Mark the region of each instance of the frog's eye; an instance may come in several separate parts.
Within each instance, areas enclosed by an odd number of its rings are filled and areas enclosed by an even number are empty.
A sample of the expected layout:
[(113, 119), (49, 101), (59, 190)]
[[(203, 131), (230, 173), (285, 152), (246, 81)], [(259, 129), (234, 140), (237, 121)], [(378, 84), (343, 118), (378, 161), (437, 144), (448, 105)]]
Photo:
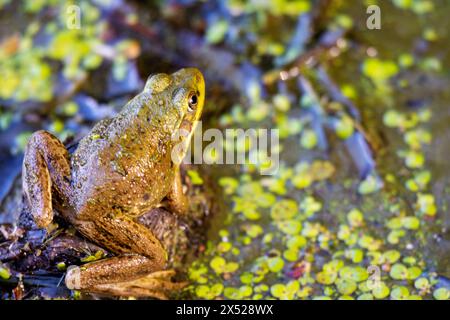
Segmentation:
[(188, 104), (188, 110), (189, 112), (193, 112), (196, 108), (198, 103), (198, 98), (197, 93), (194, 92), (189, 95)]

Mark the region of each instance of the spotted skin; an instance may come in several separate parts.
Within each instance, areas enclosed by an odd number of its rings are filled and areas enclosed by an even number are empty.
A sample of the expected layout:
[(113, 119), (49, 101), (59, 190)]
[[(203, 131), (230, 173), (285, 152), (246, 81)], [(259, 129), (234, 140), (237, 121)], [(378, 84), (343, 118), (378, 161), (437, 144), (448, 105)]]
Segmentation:
[[(178, 159), (183, 157), (185, 151), (177, 146), (189, 143), (190, 135), (173, 135), (179, 129), (192, 130), (196, 121), (200, 119), (204, 102), (205, 86), (201, 72), (194, 68), (186, 68), (171, 74), (157, 74), (149, 77), (143, 91), (130, 101), (116, 117), (99, 122), (87, 136), (83, 138), (71, 156), (56, 137), (45, 131), (37, 131), (31, 137), (26, 147), (23, 165), (23, 182), (24, 198), (38, 227), (46, 229), (53, 220), (53, 207), (85, 237), (116, 254), (114, 257), (70, 268), (66, 275), (67, 288), (118, 295), (151, 296), (162, 298), (166, 296), (166, 292), (180, 287), (170, 281), (171, 273), (161, 273), (166, 263), (166, 252), (152, 232), (137, 222), (136, 218), (165, 201), (173, 212), (184, 214), (187, 210), (188, 203), (183, 191), (178, 161), (174, 161), (173, 154)], [(156, 272), (160, 277), (151, 276)]]

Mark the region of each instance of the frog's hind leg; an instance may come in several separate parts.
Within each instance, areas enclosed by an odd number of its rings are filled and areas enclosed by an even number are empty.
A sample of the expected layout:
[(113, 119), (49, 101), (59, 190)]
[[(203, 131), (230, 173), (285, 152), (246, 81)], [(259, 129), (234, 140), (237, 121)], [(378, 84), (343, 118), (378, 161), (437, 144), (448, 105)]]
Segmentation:
[(122, 296), (142, 296), (162, 298), (171, 291), (181, 288), (181, 284), (175, 284), (170, 279), (173, 273), (168, 271), (162, 271), (166, 263), (166, 253), (159, 241), (149, 229), (125, 216), (116, 216), (114, 217), (103, 217), (83, 225), (79, 225), (79, 230), (89, 238), (117, 254), (118, 256), (97, 261), (78, 267), (71, 267), (66, 276), (66, 284), (68, 288), (91, 292)]
[(68, 153), (63, 144), (54, 136), (48, 132), (41, 130), (32, 134), (25, 149), (22, 174), (22, 183), (24, 195), (32, 215), (33, 219), (38, 227), (44, 228), (52, 222), (53, 217), (52, 198), (52, 193), (66, 198), (70, 191), (70, 165)]

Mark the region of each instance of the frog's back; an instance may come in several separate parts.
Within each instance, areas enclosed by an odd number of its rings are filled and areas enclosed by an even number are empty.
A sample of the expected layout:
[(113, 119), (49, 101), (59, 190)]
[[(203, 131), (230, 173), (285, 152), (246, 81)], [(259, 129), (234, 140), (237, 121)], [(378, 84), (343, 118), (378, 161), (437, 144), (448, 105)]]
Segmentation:
[(99, 122), (86, 137), (81, 140), (71, 159), (72, 177), (77, 200), (74, 205), (79, 211), (83, 209), (91, 199), (96, 199), (95, 207), (106, 211), (118, 206), (132, 215), (139, 215), (141, 212), (157, 205), (168, 192), (168, 187), (172, 178), (172, 166), (167, 138), (149, 125), (147, 119), (140, 116), (139, 107), (142, 103), (142, 96), (137, 96), (114, 118)]

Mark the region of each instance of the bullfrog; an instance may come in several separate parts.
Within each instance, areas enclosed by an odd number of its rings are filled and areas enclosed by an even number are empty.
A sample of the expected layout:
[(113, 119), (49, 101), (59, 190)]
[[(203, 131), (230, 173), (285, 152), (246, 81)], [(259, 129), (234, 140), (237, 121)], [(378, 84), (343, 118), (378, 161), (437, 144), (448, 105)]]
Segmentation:
[(43, 129), (32, 134), (25, 149), (22, 176), (24, 200), (37, 227), (47, 228), (52, 224), (55, 209), (61, 216), (87, 239), (112, 252), (114, 256), (79, 266), (70, 266), (65, 276), (65, 283), (68, 289), (117, 295), (142, 297), (149, 296), (163, 297), (165, 292), (176, 289), (185, 284), (172, 281), (174, 270), (166, 270), (167, 255), (162, 245), (149, 229), (138, 223), (137, 218), (153, 208), (164, 205), (175, 214), (186, 215), (188, 208), (188, 199), (184, 193), (180, 172), (180, 164), (197, 122), (201, 117), (205, 95), (205, 82), (201, 72), (194, 68), (185, 68), (171, 74), (160, 73), (149, 76), (142, 92), (129, 101), (115, 117), (103, 120), (96, 124), (87, 136), (81, 139), (75, 151), (71, 155), (60, 140)]

